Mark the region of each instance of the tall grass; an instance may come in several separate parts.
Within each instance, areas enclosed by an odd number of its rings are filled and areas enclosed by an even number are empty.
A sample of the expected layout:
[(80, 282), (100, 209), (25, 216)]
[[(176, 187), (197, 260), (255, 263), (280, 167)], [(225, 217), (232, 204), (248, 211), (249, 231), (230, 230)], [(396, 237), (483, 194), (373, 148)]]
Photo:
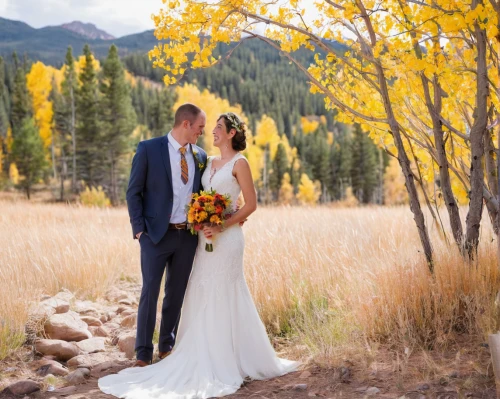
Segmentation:
[[(319, 207), (315, 208), (260, 208), (244, 226), (246, 240), (245, 261), (247, 280), (262, 318), (269, 332), (277, 336), (291, 337), (307, 347), (310, 354), (329, 360), (350, 345), (363, 345), (367, 342), (382, 341), (405, 346), (424, 345), (429, 347), (446, 343), (456, 333), (482, 335), (496, 327), (497, 320), (494, 299), (500, 285), (496, 261), (496, 248), (488, 220), (483, 221), (482, 241), (477, 262), (471, 265), (463, 261), (455, 247), (446, 245), (436, 231), (431, 231), (436, 256), (435, 275), (430, 277), (410, 211), (406, 208), (377, 208), (339, 209)], [(20, 343), (29, 308), (36, 302), (41, 293), (53, 294), (63, 287), (92, 298), (102, 295), (120, 276), (140, 276), (139, 246), (132, 238), (126, 209), (101, 210), (59, 205), (36, 205), (25, 202), (0, 202), (0, 295), (0, 359)]]
[(29, 311), (35, 305), (42, 294), (53, 294), (64, 288), (88, 297), (96, 297), (100, 295), (123, 274), (136, 274), (140, 269), (137, 242), (133, 242), (125, 209), (100, 210), (69, 206), (32, 204), (23, 201), (15, 202), (0, 202), (0, 304), (0, 358), (4, 357), (8, 352), (22, 341), (22, 335)]

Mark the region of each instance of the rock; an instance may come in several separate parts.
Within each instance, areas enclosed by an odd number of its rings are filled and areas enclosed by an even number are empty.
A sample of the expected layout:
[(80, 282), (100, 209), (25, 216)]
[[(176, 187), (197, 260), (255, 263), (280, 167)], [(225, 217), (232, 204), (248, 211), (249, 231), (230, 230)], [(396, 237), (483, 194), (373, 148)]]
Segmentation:
[(45, 304), (40, 303), (37, 307), (30, 312), (30, 319), (35, 320), (33, 321), (44, 320), (49, 318), (53, 315), (56, 314), (56, 310), (52, 307)]
[(121, 306), (117, 308), (116, 313), (116, 314), (120, 314), (125, 311), (129, 309), (131, 309), (127, 306)]
[(129, 316), (137, 313), (137, 311), (131, 308), (129, 308), (127, 309), (122, 312), (121, 312), (120, 316), (123, 317)]
[(92, 338), (85, 340), (77, 342), (76, 344), (81, 350), (82, 351), (86, 353), (91, 353), (104, 352), (105, 350), (105, 338), (99, 337), (101, 338)]
[(111, 321), (113, 319), (117, 316), (117, 313), (115, 312), (106, 312), (106, 316), (108, 320), (106, 321)]
[(367, 389), (365, 393), (368, 396), (373, 396), (378, 394), (379, 392), (380, 394), (380, 389), (379, 389), (376, 387), (371, 387)]
[(339, 369), (340, 373), (340, 378), (341, 382), (348, 382), (351, 376), (351, 371), (349, 368), (345, 367), (342, 367)]
[(121, 327), (130, 328), (134, 327), (137, 321), (137, 313), (135, 313), (124, 318), (120, 323)]
[(424, 384), (418, 385), (417, 388), (418, 391), (422, 391), (429, 390), (430, 388), (429, 384), (425, 383)]
[(36, 350), (44, 355), (48, 355), (55, 356), (58, 360), (66, 361), (80, 354), (80, 349), (73, 343), (68, 342), (61, 340), (44, 339), (36, 340), (35, 347)]
[(71, 359), (67, 363), (68, 367), (83, 368), (81, 367), (88, 368), (92, 368), (99, 364), (110, 360), (109, 354), (104, 353), (95, 353), (91, 354), (85, 354), (77, 356)]
[(77, 313), (71, 311), (63, 314), (55, 314), (48, 319), (45, 324), (45, 331), (48, 337), (54, 339), (60, 339), (66, 341), (80, 341), (86, 339), (91, 338), (90, 332), (86, 323), (82, 321)]
[(101, 375), (101, 373), (114, 367), (119, 365), (119, 364), (113, 361), (107, 361), (96, 366), (96, 367), (92, 369), (91, 376), (94, 377), (99, 378)]
[(107, 314), (103, 314), (105, 315), (101, 315), (99, 319), (102, 324), (106, 323), (109, 320)]
[(460, 376), (458, 371), (454, 371), (450, 373), (449, 376), (451, 378), (457, 379)]
[(60, 365), (60, 363), (53, 359), (52, 360), (53, 356), (44, 356), (44, 357), (38, 360), (33, 361), (29, 362), (29, 368), (34, 371), (35, 371), (42, 367), (43, 366), (52, 364), (57, 365), (55, 366)]
[(121, 328), (120, 325), (120, 324), (113, 322), (108, 322), (104, 324), (104, 327), (111, 333), (112, 333)]
[(310, 372), (306, 370), (307, 371), (302, 372), (299, 377), (300, 379), (304, 379), (308, 378), (312, 375), (311, 372)]
[(308, 386), (307, 384), (298, 384), (294, 385), (293, 389), (299, 391), (303, 391), (307, 390)]
[(65, 377), (65, 380), (70, 384), (75, 385), (79, 385), (85, 382), (88, 377), (90, 377), (90, 370), (87, 368), (79, 368), (73, 372)]
[(41, 389), (40, 384), (34, 381), (30, 380), (23, 380), (14, 383), (8, 386), (3, 392), (8, 393), (15, 395), (28, 395), (35, 392), (39, 391)]
[(106, 338), (110, 336), (110, 333), (106, 326), (102, 326), (98, 327), (89, 327), (89, 329), (91, 333), (94, 337), (102, 337)]
[(101, 320), (92, 316), (81, 316), (80, 319), (85, 322), (88, 326), (96, 326), (98, 327), (102, 325), (103, 324)]
[(105, 297), (109, 302), (117, 302), (123, 299), (124, 299), (128, 298), (128, 294), (123, 291), (121, 291), (117, 289), (113, 289), (109, 291), (108, 292)]
[(61, 396), (66, 396), (78, 390), (76, 386), (68, 386), (66, 387), (60, 388), (55, 390), (54, 393), (59, 394), (63, 395)]
[(69, 302), (66, 301), (60, 298), (54, 297), (53, 297), (41, 302), (40, 306), (41, 305), (44, 306), (48, 306), (54, 308), (56, 314), (60, 314), (68, 312), (70, 307)]
[(69, 291), (70, 290), (64, 289), (62, 290), (53, 297), (67, 302), (71, 302), (74, 298), (74, 294)]
[(130, 359), (134, 357), (135, 351), (135, 346), (136, 336), (135, 332), (131, 332), (129, 333), (125, 333), (119, 336), (117, 344), (120, 350), (121, 351), (125, 353), (126, 357)]
[(98, 318), (99, 318), (99, 314), (93, 303), (89, 301), (77, 301), (74, 305), (73, 307), (74, 311), (80, 314), (81, 315), (92, 316)]
[(48, 375), (60, 376), (64, 376), (68, 375), (69, 371), (64, 367), (61, 365), (54, 362), (40, 367), (37, 371), (37, 375), (44, 377)]

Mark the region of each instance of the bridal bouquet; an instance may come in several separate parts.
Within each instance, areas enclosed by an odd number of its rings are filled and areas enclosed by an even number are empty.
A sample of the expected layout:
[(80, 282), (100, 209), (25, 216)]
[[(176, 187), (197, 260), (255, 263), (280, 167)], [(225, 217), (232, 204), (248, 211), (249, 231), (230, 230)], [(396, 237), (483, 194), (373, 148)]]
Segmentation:
[[(191, 233), (196, 234), (202, 229), (204, 225), (223, 225), (225, 220), (230, 216), (230, 211), (229, 207), (231, 203), (231, 198), (227, 195), (219, 194), (214, 190), (192, 194), (191, 201), (186, 207), (187, 213), (187, 218), (188, 222), (191, 226)], [(207, 252), (213, 252), (213, 245), (211, 240), (207, 238), (207, 242), (205, 248)]]

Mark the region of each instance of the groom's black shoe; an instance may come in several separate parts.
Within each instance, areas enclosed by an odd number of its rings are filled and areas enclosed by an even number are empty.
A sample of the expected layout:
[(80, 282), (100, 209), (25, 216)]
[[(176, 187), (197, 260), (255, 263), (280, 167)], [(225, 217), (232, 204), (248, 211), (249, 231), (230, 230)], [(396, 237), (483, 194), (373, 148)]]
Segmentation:
[(144, 367), (149, 365), (150, 364), (142, 360), (137, 360), (134, 365), (133, 367)]
[(167, 351), (169, 352), (159, 352), (158, 356), (160, 360), (162, 360), (171, 354), (172, 351)]

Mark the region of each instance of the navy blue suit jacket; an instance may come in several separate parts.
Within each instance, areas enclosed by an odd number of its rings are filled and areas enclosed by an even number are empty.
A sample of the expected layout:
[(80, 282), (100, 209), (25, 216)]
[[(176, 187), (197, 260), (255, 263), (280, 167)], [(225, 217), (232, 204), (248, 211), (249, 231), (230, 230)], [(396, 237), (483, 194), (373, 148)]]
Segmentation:
[[(134, 239), (139, 232), (146, 231), (154, 244), (158, 243), (167, 232), (173, 207), (172, 175), (168, 143), (167, 135), (140, 142), (133, 160), (130, 178), (126, 196), (129, 213)], [(207, 157), (205, 151), (196, 145), (192, 145), (192, 150), (195, 154), (195, 173), (193, 187), (193, 192), (201, 191), (201, 177), (203, 170), (200, 170), (200, 164), (206, 165)]]

